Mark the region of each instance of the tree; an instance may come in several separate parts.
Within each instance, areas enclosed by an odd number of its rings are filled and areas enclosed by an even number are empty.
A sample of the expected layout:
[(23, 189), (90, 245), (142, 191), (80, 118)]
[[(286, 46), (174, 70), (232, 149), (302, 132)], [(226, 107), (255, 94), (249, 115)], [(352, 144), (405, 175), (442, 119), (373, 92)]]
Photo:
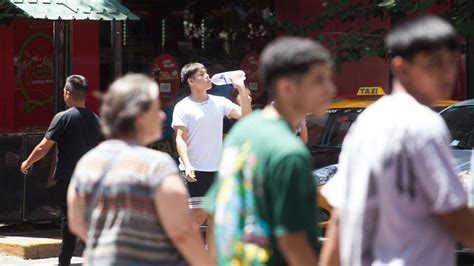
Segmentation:
[[(390, 25), (395, 23), (403, 18), (426, 12), (436, 4), (450, 4), (450, 8), (442, 15), (453, 24), (461, 36), (468, 38), (474, 36), (474, 27), (472, 27), (474, 18), (474, 1), (470, 0), (414, 0), (410, 1), (400, 0), (376, 0), (362, 1), (340, 0), (329, 0), (324, 3), (325, 6), (320, 15), (312, 19), (307, 19), (304, 23), (300, 24), (280, 20), (274, 15), (268, 17), (267, 22), (275, 31), (287, 33), (292, 35), (311, 36), (312, 33), (318, 32), (314, 38), (323, 43), (329, 48), (334, 55), (335, 68), (340, 72), (342, 63), (357, 61), (363, 57), (377, 57), (386, 58), (386, 52), (383, 44), (384, 36), (388, 29), (382, 27), (369, 30), (368, 26), (370, 22), (376, 19), (380, 19), (384, 21), (390, 21)], [(359, 27), (354, 27), (344, 32), (324, 32), (323, 25), (329, 21), (337, 21), (341, 23), (346, 23), (355, 21), (360, 20), (367, 22)]]

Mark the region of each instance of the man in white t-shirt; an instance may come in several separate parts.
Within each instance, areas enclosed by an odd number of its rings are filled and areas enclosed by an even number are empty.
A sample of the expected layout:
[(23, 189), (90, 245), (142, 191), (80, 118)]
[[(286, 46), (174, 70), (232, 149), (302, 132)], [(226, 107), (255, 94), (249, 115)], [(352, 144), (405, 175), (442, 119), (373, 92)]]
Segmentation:
[[(198, 226), (204, 223), (208, 216), (201, 206), (204, 196), (214, 180), (215, 173), (218, 169), (219, 161), (222, 149), (223, 137), (223, 118), (227, 116), (234, 119), (238, 119), (251, 112), (251, 99), (247, 90), (242, 82), (233, 82), (233, 86), (237, 89), (241, 98), (241, 106), (236, 105), (225, 97), (210, 95), (206, 92), (213, 86), (205, 67), (199, 63), (189, 63), (181, 69), (181, 82), (190, 89), (190, 95), (178, 102), (174, 108), (172, 126), (176, 132), (176, 145), (180, 162), (179, 167), (187, 183), (190, 196), (189, 203), (194, 220)], [(212, 226), (208, 220), (208, 227)]]
[(437, 100), (448, 99), (451, 95), (457, 78), (457, 63), (456, 58), (457, 36), (452, 26), (440, 18), (432, 16), (423, 16), (399, 25), (387, 35), (386, 42), (391, 58), (391, 68), (396, 77), (393, 84), (393, 93), (382, 98), (364, 111), (351, 128), (343, 143), (338, 172), (325, 186), (321, 192), (335, 209), (326, 234), (328, 240), (322, 249), (321, 265), (432, 265), (449, 266), (455, 263), (454, 251), (456, 242), (461, 242), (469, 247), (474, 248), (474, 212), (467, 207), (467, 196), (453, 168), (449, 145), (451, 137), (442, 118), (428, 107)]

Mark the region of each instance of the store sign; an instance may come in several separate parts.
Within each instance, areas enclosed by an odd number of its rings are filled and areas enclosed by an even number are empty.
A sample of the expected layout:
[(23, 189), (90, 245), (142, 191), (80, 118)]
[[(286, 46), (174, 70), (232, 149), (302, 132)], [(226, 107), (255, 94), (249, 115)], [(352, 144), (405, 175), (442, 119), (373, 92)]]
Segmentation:
[(168, 54), (162, 54), (157, 57), (153, 60), (152, 66), (150, 70), (150, 75), (155, 78), (160, 88), (160, 99), (163, 105), (173, 104), (177, 93), (179, 89), (180, 81), (179, 67), (174, 57)]
[(259, 81), (258, 72), (258, 65), (259, 55), (255, 52), (251, 52), (245, 56), (241, 63), (240, 68), (242, 70), (246, 73), (246, 81), (250, 90), (251, 90), (253, 103), (264, 95), (264, 89), (263, 84)]
[(47, 127), (53, 114), (53, 88), (54, 82), (53, 57), (52, 22), (37, 22), (33, 28), (29, 20), (18, 20), (14, 22), (14, 51), (15, 55), (14, 62), (16, 79), (15, 98), (15, 124), (17, 129), (35, 127)]
[(383, 88), (379, 87), (360, 87), (357, 92), (357, 96), (381, 96), (385, 95)]

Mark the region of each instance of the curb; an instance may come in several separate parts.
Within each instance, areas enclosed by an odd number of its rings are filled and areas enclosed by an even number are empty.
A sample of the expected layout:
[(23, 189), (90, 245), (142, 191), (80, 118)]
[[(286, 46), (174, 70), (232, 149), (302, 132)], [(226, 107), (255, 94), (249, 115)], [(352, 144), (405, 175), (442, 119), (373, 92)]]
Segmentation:
[(9, 236), (7, 237), (0, 237), (0, 251), (5, 254), (24, 258), (25, 259), (37, 259), (53, 257), (58, 257), (61, 245), (61, 240), (57, 239), (43, 239), (24, 237)]

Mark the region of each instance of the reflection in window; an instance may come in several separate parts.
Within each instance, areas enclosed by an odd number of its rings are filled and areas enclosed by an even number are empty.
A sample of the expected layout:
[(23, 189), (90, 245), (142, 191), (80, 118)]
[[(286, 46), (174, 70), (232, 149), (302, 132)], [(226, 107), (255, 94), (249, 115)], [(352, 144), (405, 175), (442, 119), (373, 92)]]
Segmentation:
[(460, 106), (458, 107), (453, 107), (444, 111), (441, 115), (444, 119), (452, 136), (453, 140), (452, 145), (461, 148), (466, 148), (470, 149), (474, 148), (474, 106)]
[(350, 127), (356, 119), (360, 113), (360, 109), (338, 109), (333, 111), (329, 116), (324, 130), (323, 137), (320, 144), (322, 146), (333, 146), (340, 147)]
[[(210, 0), (188, 1), (181, 1), (161, 0), (158, 5), (155, 1), (131, 0), (122, 0), (123, 4), (140, 17), (138, 21), (126, 21), (123, 28), (122, 67), (123, 73), (132, 72), (137, 72), (153, 74), (151, 68), (156, 58), (162, 54), (169, 54), (175, 59), (180, 69), (185, 64), (191, 62), (202, 62), (207, 68), (217, 64), (224, 71), (239, 69), (245, 56), (253, 51), (259, 54), (263, 48), (273, 37), (272, 31), (265, 22), (264, 16), (265, 12), (272, 8), (274, 0), (244, 1), (214, 1)], [(112, 57), (110, 43), (106, 43), (108, 37), (110, 40), (110, 23), (104, 22), (101, 26), (101, 87), (105, 88), (111, 81)], [(255, 105), (261, 101), (254, 101)], [(261, 99), (263, 104), (265, 99)]]

